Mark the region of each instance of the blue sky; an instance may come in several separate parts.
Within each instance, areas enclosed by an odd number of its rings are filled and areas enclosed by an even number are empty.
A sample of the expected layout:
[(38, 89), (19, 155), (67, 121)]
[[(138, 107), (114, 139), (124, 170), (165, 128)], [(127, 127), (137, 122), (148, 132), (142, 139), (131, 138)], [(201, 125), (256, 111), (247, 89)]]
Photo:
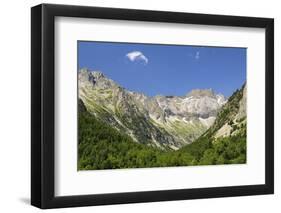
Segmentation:
[(106, 76), (112, 79), (122, 86), (129, 90), (143, 93), (147, 95), (152, 96), (159, 94), (164, 95), (176, 95), (180, 96), (184, 95), (193, 89), (207, 89), (212, 88), (215, 92), (220, 93), (228, 97), (246, 81), (246, 48), (240, 48), (207, 47), (193, 46), (171, 45), (144, 44), (126, 43), (97, 42), (89, 41), (78, 41), (78, 68), (86, 68), (103, 72)]

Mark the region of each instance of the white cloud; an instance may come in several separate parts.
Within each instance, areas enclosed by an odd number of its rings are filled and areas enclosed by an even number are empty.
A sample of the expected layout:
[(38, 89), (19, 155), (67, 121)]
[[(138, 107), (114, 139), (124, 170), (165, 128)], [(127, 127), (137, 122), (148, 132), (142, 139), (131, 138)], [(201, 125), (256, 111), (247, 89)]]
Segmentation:
[(199, 60), (200, 58), (200, 51), (197, 50), (196, 52), (188, 53), (188, 57), (190, 57), (192, 59)]
[(198, 59), (196, 60), (200, 59), (200, 52), (198, 50), (195, 55), (195, 59)]
[(133, 62), (138, 61), (145, 63), (143, 64), (148, 64), (148, 59), (142, 52), (138, 51), (134, 51), (127, 53), (126, 56), (129, 60)]

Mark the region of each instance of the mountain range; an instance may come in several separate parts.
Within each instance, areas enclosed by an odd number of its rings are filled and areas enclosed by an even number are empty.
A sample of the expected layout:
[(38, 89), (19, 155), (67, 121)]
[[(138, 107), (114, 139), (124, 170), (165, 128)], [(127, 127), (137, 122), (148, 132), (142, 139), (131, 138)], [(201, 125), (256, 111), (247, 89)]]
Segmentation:
[(182, 96), (167, 96), (159, 95), (150, 97), (140, 93), (127, 90), (99, 71), (91, 71), (87, 69), (82, 69), (78, 71), (79, 105), (79, 169), (86, 169), (123, 168), (186, 165), (236, 163), (246, 163), (246, 111), (247, 87), (245, 83), (227, 99), (221, 94), (217, 94), (211, 89), (195, 89)]
[[(169, 149), (176, 150), (184, 146), (193, 142), (214, 124), (217, 114), (220, 110), (227, 102), (226, 98), (221, 94), (217, 94), (211, 89), (195, 89), (183, 96), (167, 96), (159, 95), (152, 97), (147, 96), (141, 93), (131, 91), (127, 90), (112, 80), (106, 77), (102, 72), (96, 71), (91, 71), (87, 69), (80, 69), (78, 75), (79, 98), (83, 102), (87, 110), (101, 120), (118, 130), (124, 132), (128, 135), (136, 142), (163, 149)], [(217, 134), (217, 136), (223, 135), (230, 131), (229, 126), (225, 125)]]

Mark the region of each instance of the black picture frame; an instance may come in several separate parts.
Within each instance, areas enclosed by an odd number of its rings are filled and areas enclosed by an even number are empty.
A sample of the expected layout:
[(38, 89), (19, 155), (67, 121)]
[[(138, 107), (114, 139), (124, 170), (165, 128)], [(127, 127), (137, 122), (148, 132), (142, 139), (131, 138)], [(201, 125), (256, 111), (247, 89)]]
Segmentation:
[[(147, 202), (175, 200), (237, 196), (268, 194), (274, 193), (274, 20), (270, 18), (263, 18), (184, 13), (172, 12), (139, 10), (78, 6), (56, 5), (50, 4), (42, 4), (31, 8), (31, 204), (42, 209), (51, 208), (70, 207), (113, 204)], [(207, 188), (136, 192), (103, 194), (63, 196), (57, 197), (54, 194), (55, 185), (54, 156), (55, 105), (54, 64), (55, 55), (54, 38), (54, 21), (57, 16), (70, 17), (93, 18), (153, 22), (230, 26), (258, 28), (264, 28), (266, 33), (265, 64), (266, 105), (265, 164), (265, 184), (258, 185), (232, 186)]]

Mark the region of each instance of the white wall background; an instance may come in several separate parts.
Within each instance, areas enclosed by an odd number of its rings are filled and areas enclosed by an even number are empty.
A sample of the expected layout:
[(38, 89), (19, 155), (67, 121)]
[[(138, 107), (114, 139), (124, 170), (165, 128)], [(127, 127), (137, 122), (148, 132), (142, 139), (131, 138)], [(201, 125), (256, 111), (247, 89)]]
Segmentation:
[[(0, 167), (1, 171), (0, 178), (0, 212), (39, 212), (40, 210), (29, 205), (30, 189), (30, 7), (43, 2), (35, 0), (23, 1), (10, 0), (1, 2), (0, 21), (1, 30), (0, 37), (0, 95), (1, 99), (0, 110)], [(182, 0), (165, 1), (161, 0), (139, 1), (126, 0), (120, 1), (109, 0), (105, 1), (99, 0), (82, 0), (78, 1), (70, 0), (56, 0), (51, 1), (45, 0), (44, 3), (75, 4), (94, 6), (117, 7), (140, 9), (161, 10), (202, 13), (234, 15), (269, 17), (275, 18), (275, 107), (275, 176), (275, 195), (195, 200), (122, 205), (118, 205), (50, 210), (50, 212), (123, 212), (188, 212), (236, 212), (277, 212), (281, 207), (281, 147), (279, 143), (281, 136), (278, 131), (281, 126), (281, 88), (280, 84), (281, 75), (278, 71), (281, 67), (279, 59), (281, 52), (280, 40), (281, 34), (281, 15), (280, 10), (281, 6), (278, 0), (251, 1), (241, 0), (230, 1), (220, 0), (198, 0), (194, 1)]]

